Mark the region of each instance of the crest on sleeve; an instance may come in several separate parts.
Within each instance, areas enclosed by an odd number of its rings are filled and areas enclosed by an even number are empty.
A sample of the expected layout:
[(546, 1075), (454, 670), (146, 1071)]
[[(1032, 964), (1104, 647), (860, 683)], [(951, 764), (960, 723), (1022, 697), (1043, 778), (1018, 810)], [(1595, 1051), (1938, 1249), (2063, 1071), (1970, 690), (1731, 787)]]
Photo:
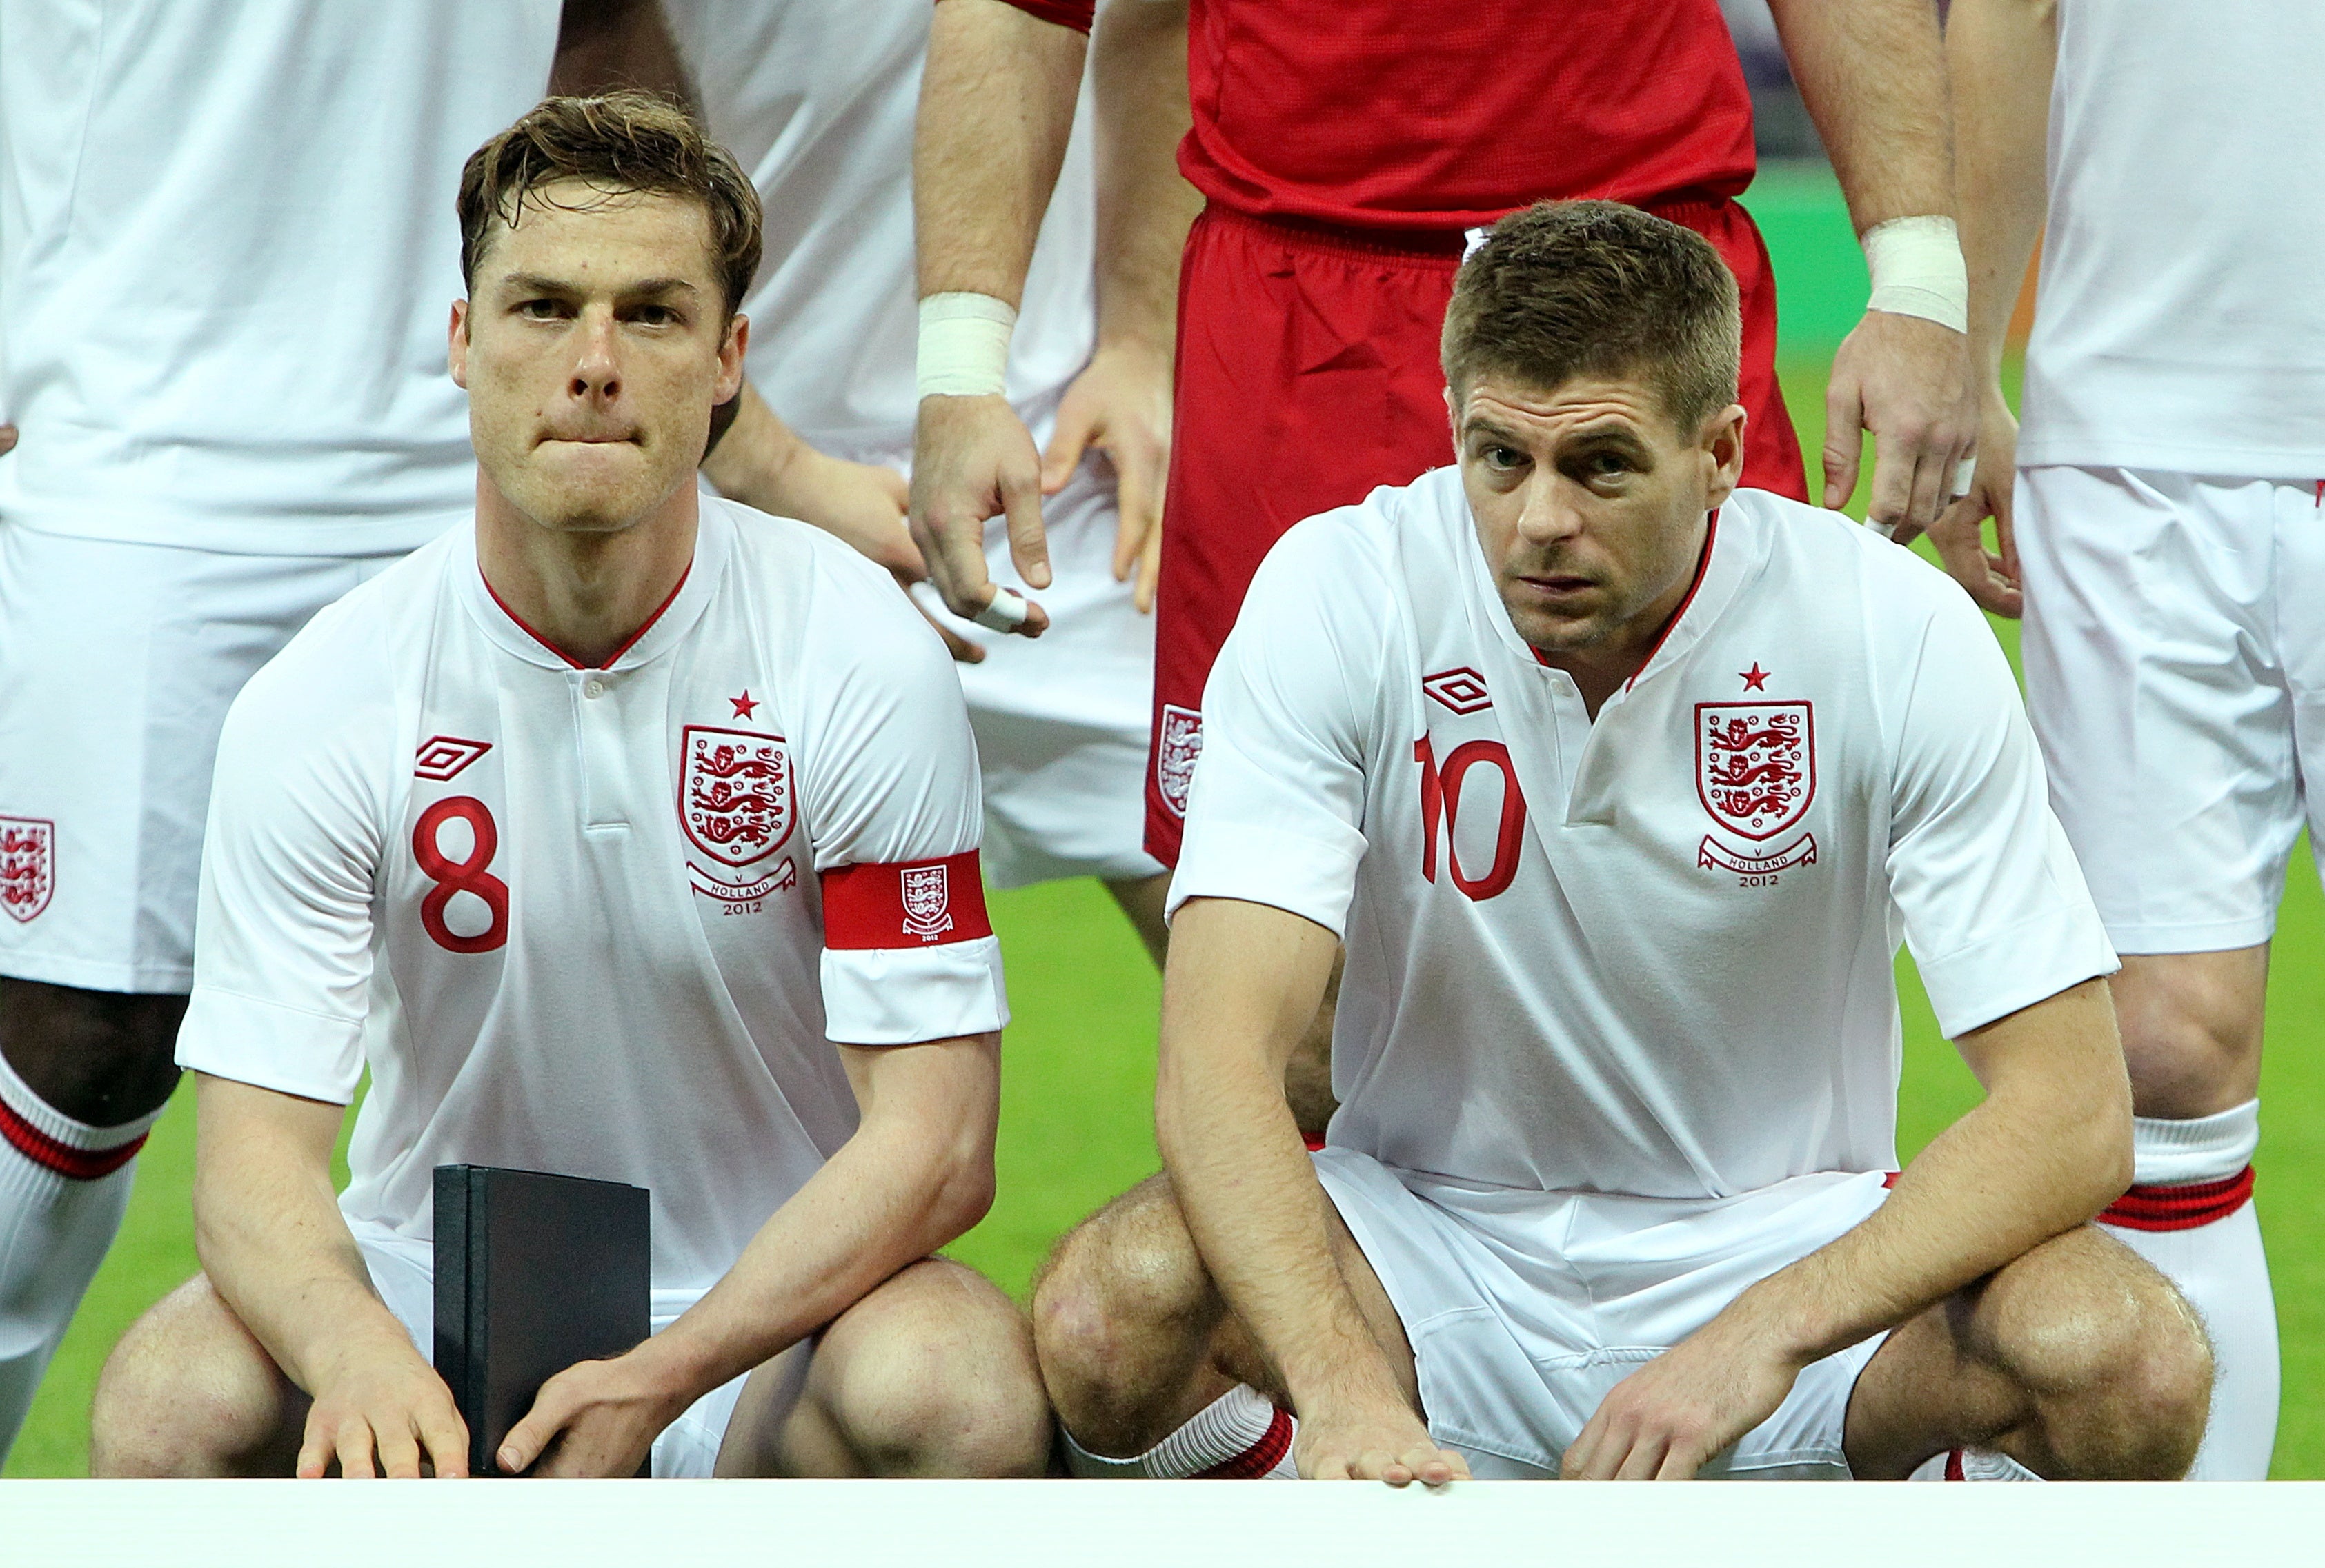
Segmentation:
[(1202, 746), (1202, 717), (1200, 711), (1168, 704), (1163, 707), (1155, 759), (1157, 783), (1162, 799), (1173, 814), (1184, 818), (1193, 774)]
[(940, 864), (903, 868), (901, 873), (903, 903), (905, 915), (902, 927), (906, 933), (917, 936), (924, 942), (934, 942), (955, 925), (951, 915), (948, 866)]
[(1811, 703), (1802, 700), (1768, 703), (1697, 703), (1696, 753), (1699, 795), (1706, 810), (1720, 826), (1752, 840), (1765, 840), (1802, 821), (1816, 791)]
[(679, 812), (685, 835), (700, 852), (730, 868), (748, 866), (774, 853), (791, 837), (795, 822), (792, 770), (782, 735), (690, 725), (682, 728)]
[(49, 821), (0, 815), (0, 908), (19, 923), (28, 923), (41, 914), (50, 903), (54, 888), (54, 825)]

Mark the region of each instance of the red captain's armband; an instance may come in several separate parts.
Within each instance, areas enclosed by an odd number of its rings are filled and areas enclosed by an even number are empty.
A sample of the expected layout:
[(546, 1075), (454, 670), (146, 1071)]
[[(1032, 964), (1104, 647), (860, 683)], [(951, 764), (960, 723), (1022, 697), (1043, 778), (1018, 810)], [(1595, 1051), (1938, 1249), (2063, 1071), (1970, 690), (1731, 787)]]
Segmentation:
[(826, 947), (833, 950), (903, 949), (979, 939), (992, 935), (984, 899), (978, 851), (973, 850), (923, 861), (844, 866), (820, 875)]
[(1004, 0), (1009, 5), (1036, 18), (1087, 34), (1092, 31), (1096, 0)]

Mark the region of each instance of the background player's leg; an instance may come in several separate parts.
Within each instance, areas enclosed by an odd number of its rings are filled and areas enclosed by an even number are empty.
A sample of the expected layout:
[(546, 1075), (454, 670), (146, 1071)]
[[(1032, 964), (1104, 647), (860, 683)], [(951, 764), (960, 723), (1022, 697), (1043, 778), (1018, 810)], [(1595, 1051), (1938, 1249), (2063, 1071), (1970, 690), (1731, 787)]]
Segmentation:
[(2191, 1479), (2263, 1480), (2269, 1471), (2279, 1407), (2279, 1348), (2269, 1274), (2251, 1193), (2251, 1159), (2258, 1139), (2257, 1087), (2269, 949), (2262, 945), (2219, 952), (2126, 955), (2112, 986), (2135, 1093), (2135, 1185), (2099, 1217), (2108, 1231), (2170, 1277), (2201, 1316), (2211, 1338), (2218, 1369), (2211, 1420)]
[(181, 996), (112, 994), (0, 977), (0, 1454), (5, 1454), (26, 1415), (44, 1370), (121, 1224), (133, 1177), (134, 1155), (175, 1084), (174, 1036), (187, 1000)]
[[(1068, 1443), (1067, 1465), (1076, 1475), (1137, 1478), (1292, 1476), (1294, 1421), (1283, 1407), (1290, 1402), (1206, 1272), (1165, 1176), (1157, 1174), (1103, 1209), (1062, 1241), (1035, 1282), (1033, 1318), (1042, 1376)], [(1363, 1313), (1416, 1409), (1420, 1406), (1413, 1352), (1385, 1289), (1337, 1211), (1329, 1215), (1336, 1257)]]
[(2154, 1269), (2090, 1226), (2053, 1239), (1894, 1331), (1858, 1378), (1847, 1413), (1845, 1445), (1852, 1469), (1860, 1479), (1904, 1479), (1931, 1456), (1958, 1447), (1995, 1451), (2051, 1480), (2172, 1480), (2183, 1475), (2197, 1449), (2209, 1401), (2212, 1369), (2201, 1331), (2181, 1295)]
[(289, 1476), (293, 1471), (309, 1403), (200, 1275), (149, 1310), (117, 1344), (101, 1375), (92, 1411), (91, 1471), (97, 1476), (130, 1477)]
[[(755, 1372), (738, 1401), (717, 1463), (720, 1475), (963, 1478), (1039, 1476), (1047, 1467), (1051, 1428), (1024, 1318), (1003, 1293), (970, 1268), (935, 1257), (903, 1269), (843, 1313), (815, 1339)], [(811, 1357), (802, 1377), (794, 1359), (803, 1352)]]

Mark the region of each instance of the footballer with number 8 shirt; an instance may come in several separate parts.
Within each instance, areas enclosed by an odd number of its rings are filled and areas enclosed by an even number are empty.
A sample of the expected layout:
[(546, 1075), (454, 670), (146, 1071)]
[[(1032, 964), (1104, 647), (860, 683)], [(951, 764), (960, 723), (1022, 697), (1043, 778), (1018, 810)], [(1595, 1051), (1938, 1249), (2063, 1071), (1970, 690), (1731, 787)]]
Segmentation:
[[(624, 1181), (651, 1189), (654, 1336), (635, 1350), (551, 1378), (495, 1458), (505, 1471), (576, 1475), (673, 1474), (1038, 1473), (1050, 1435), (1024, 1325), (1004, 1294), (968, 1269), (931, 1256), (981, 1216), (991, 1194), (1003, 985), (979, 886), (977, 770), (965, 710), (942, 645), (878, 569), (826, 533), (697, 494), (711, 407), (739, 386), (748, 325), (735, 311), (760, 255), (759, 206), (746, 176), (675, 107), (628, 93), (545, 101), (469, 159), (459, 197), (469, 297), (452, 310), (451, 370), (468, 393), (479, 472), (476, 518), (320, 614), (236, 701), (218, 755), (182, 1064), (201, 1073), (196, 1217), (204, 1272), (134, 1327), (107, 1368), (94, 1411), (93, 1465), (102, 1473), (459, 1473), (468, 1438), (430, 1366), (432, 1167), (484, 1163)], [(328, 1180), (331, 1145), (366, 1062), (373, 1072), (337, 1207)]]
[[(1458, 463), (1296, 525), (1262, 566), (1205, 693), (1212, 727), (1176, 875), (1156, 1112), (1166, 1170), (1068, 1238), (1036, 1291), (1036, 1344), (1078, 1473), (1379, 1478), (2014, 1475), (2173, 1478), (2202, 1433), (2210, 1362), (2200, 1330), (2167, 1281), (2089, 1222), (2129, 1178), (2129, 1096), (2104, 980), (2116, 961), (2045, 797), (2041, 763), (2001, 652), (1968, 597), (1942, 575), (1838, 515), (1736, 485), (1744, 450), (1736, 283), (1703, 237), (1634, 208), (1575, 201), (1505, 218), (1459, 274), (1442, 337)], [(1987, 1098), (1895, 1174), (1899, 1019), (1891, 961), (1901, 933)], [(1320, 1153), (1302, 1151), (1277, 1083), (1343, 940), (1348, 952), (1333, 1044), (1338, 1113)]]

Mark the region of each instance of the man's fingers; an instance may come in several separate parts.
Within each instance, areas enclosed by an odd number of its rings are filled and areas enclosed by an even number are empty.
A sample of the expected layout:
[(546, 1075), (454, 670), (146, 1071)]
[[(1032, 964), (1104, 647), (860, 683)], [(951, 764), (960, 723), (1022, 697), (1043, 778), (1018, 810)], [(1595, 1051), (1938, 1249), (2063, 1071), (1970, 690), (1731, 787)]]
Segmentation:
[(320, 1421), (311, 1407), (294, 1466), (294, 1475), (301, 1480), (320, 1479), (327, 1473), (335, 1448), (332, 1431)]
[(1098, 434), (1093, 422), (1082, 410), (1079, 401), (1070, 398), (1060, 406), (1056, 425), (1042, 459), (1041, 487), (1042, 495), (1054, 495), (1064, 487), (1079, 463), (1086, 449)]
[(1039, 485), (1006, 476), (1001, 483), (1012, 560), (1022, 580), (1037, 589), (1051, 587), (1051, 577), (1042, 515)]
[(1834, 510), (1845, 506), (1856, 490), (1862, 450), (1862, 402), (1854, 381), (1837, 377), (1829, 386), (1827, 395), (1827, 430), (1821, 456), (1825, 482), (1824, 506)]
[(9, 424), (0, 424), (0, 455), (5, 455), (14, 448), (18, 440), (18, 433), (16, 428)]
[(1158, 525), (1149, 534), (1140, 560), (1138, 578), (1134, 589), (1134, 605), (1140, 614), (1152, 614), (1156, 601), (1162, 543), (1162, 530)]
[(421, 1451), (414, 1424), (409, 1421), (396, 1427), (381, 1427), (376, 1433), (380, 1474), (389, 1479), (417, 1480), (421, 1470)]
[(1890, 437), (1876, 435), (1876, 460), (1866, 513), (1867, 520), (1893, 537), (1910, 521), (1914, 474), (1914, 452), (1901, 441)]
[(336, 1448), (342, 1477), (349, 1479), (373, 1479), (375, 1475), (373, 1431), (368, 1422), (359, 1417), (350, 1417), (340, 1423), (336, 1438)]
[(2006, 470), (1996, 476), (1989, 485), (1982, 475), (1978, 487), (1985, 498), (1985, 505), (1995, 520), (2002, 573), (2015, 585), (2023, 585), (2023, 578), (2015, 533), (2015, 472)]
[(468, 1432), (449, 1397), (420, 1411), (418, 1421), (419, 1436), (435, 1475), (444, 1479), (458, 1479), (468, 1476)]
[(1118, 524), (1112, 567), (1116, 581), (1126, 581), (1140, 564), (1160, 527), (1160, 495), (1148, 461), (1116, 452)]
[(1467, 1479), (1467, 1467), (1459, 1454), (1426, 1443), (1406, 1456), (1405, 1463), (1415, 1480), (1429, 1487), (1442, 1487), (1458, 1479)]
[(1614, 1479), (1622, 1480), (1652, 1480), (1658, 1473), (1668, 1447), (1668, 1438), (1661, 1433), (1650, 1433), (1634, 1438), (1627, 1452), (1614, 1472)]
[(1951, 450), (1931, 451), (1924, 450), (1915, 461), (1907, 524), (1918, 533), (1931, 525), (1952, 501), (1952, 484), (1957, 464)]
[(555, 1378), (543, 1385), (530, 1411), (510, 1429), (496, 1454), (496, 1461), (505, 1473), (520, 1474), (531, 1467), (571, 1416), (570, 1403)]

